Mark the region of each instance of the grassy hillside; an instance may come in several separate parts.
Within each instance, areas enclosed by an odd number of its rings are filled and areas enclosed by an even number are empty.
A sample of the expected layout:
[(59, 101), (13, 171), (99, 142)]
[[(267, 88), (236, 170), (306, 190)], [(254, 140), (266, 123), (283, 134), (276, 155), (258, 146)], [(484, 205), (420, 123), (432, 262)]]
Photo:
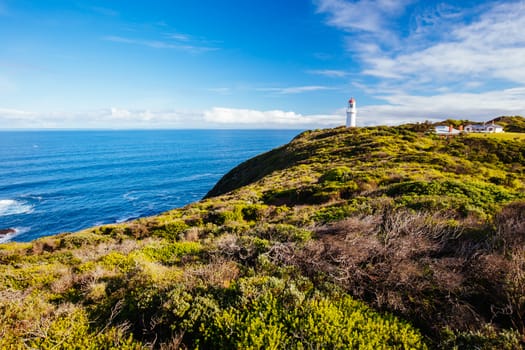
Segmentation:
[(496, 133), (492, 134), (478, 133), (469, 134), (468, 137), (487, 138), (498, 139), (514, 141), (517, 141), (525, 139), (525, 131), (524, 133), (518, 132), (505, 132), (501, 133)]
[(492, 121), (504, 127), (505, 132), (510, 132), (525, 133), (525, 118), (520, 116), (502, 116), (494, 119)]
[(448, 140), (417, 132), (419, 125), (354, 129), (339, 128), (304, 132), (285, 146), (249, 160), (227, 174), (202, 201), (154, 217), (36, 240), (30, 243), (0, 244), (0, 348), (27, 346), (37, 348), (241, 348), (245, 349), (361, 348), (482, 348), (519, 349), (523, 344), (525, 332), (525, 146), (524, 138), (460, 137)]

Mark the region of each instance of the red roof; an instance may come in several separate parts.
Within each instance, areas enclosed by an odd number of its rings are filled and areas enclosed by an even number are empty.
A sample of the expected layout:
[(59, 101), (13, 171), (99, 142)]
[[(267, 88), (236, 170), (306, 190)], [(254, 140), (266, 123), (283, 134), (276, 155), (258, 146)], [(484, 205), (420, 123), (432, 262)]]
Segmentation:
[(355, 101), (353, 97), (347, 102), (351, 103), (354, 103)]

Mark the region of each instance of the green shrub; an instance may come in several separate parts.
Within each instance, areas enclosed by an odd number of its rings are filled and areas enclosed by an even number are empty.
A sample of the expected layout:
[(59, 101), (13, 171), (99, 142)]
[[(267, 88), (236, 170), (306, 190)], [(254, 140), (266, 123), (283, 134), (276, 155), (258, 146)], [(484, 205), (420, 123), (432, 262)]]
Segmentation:
[(510, 191), (503, 187), (492, 184), (478, 183), (470, 182), (472, 183), (444, 180), (446, 181), (430, 181), (426, 182), (420, 181), (413, 181), (400, 183), (391, 185), (386, 191), (388, 195), (395, 197), (400, 197), (398, 203), (409, 206), (419, 203), (415, 206), (425, 206), (424, 202), (421, 202), (418, 197), (426, 198), (427, 206), (433, 204), (427, 200), (433, 200), (438, 202), (447, 200), (457, 203), (462, 203), (462, 207), (467, 210), (477, 208), (481, 213), (485, 210), (493, 210), (495, 205), (507, 202), (515, 198), (519, 198), (524, 196), (524, 194)]
[(489, 325), (479, 331), (471, 331), (455, 332), (449, 329), (444, 330), (441, 336), (441, 341), (438, 345), (439, 349), (447, 350), (474, 349), (482, 349), (517, 350), (522, 349), (520, 342), (520, 334), (515, 331), (506, 330), (498, 331)]
[(312, 232), (308, 230), (296, 227), (297, 226), (286, 224), (278, 224), (274, 225), (269, 225), (258, 227), (256, 231), (258, 236), (267, 239), (271, 241), (288, 242), (305, 242), (311, 239), (312, 235)]
[(338, 167), (331, 169), (324, 174), (323, 174), (319, 180), (319, 182), (323, 183), (326, 182), (339, 182), (341, 183), (346, 182), (352, 180), (352, 170), (349, 168), (345, 166), (340, 166), (342, 167)]
[(48, 287), (58, 278), (59, 278), (62, 272), (59, 265), (55, 264), (46, 264), (44, 263), (39, 265), (30, 265), (14, 269), (9, 267), (4, 267), (4, 271), (0, 270), (0, 289), (10, 289), (10, 288), (18, 290), (31, 289), (35, 288), (40, 289)]
[(212, 223), (216, 225), (224, 225), (228, 223), (243, 221), (243, 215), (240, 207), (238, 207), (233, 210), (229, 210), (211, 211), (208, 213), (205, 222)]
[[(121, 331), (113, 327), (99, 331), (90, 331), (89, 322), (85, 313), (82, 309), (76, 309), (59, 315), (48, 325), (36, 332), (28, 339), (26, 344), (29, 348), (48, 349), (91, 349), (95, 350), (102, 349), (139, 349), (146, 348), (133, 340), (132, 335), (128, 336)], [(20, 339), (18, 345), (22, 346), (24, 340)]]
[(61, 249), (68, 248), (66, 249), (79, 248), (85, 245), (93, 244), (97, 243), (106, 242), (110, 239), (106, 236), (98, 234), (95, 234), (91, 232), (81, 232), (83, 233), (78, 233), (66, 235), (60, 239), (59, 245)]
[(149, 246), (142, 249), (142, 252), (153, 260), (160, 262), (163, 264), (170, 265), (176, 264), (180, 262), (182, 257), (197, 256), (202, 252), (202, 245), (198, 242), (192, 242), (187, 241), (183, 242), (174, 242), (166, 244), (162, 244), (158, 246)]
[(180, 220), (174, 220), (176, 221), (171, 221), (164, 224), (158, 227), (154, 230), (154, 234), (158, 236), (166, 238), (172, 240), (176, 240), (180, 239), (180, 236), (190, 227), (184, 221)]
[(337, 205), (325, 207), (322, 208), (314, 214), (313, 218), (316, 222), (325, 224), (328, 223), (341, 220), (350, 216), (357, 211), (356, 207), (348, 204), (341, 205)]
[(279, 279), (258, 277), (251, 279), (244, 279), (235, 287), (239, 296), (234, 304), (217, 312), (213, 317), (211, 323), (201, 328), (203, 345), (221, 349), (347, 349), (351, 348), (360, 349), (396, 348), (401, 349), (427, 349), (420, 333), (405, 323), (390, 315), (381, 315), (369, 309), (361, 303), (354, 300), (347, 296), (329, 298), (317, 295), (307, 298), (291, 284)]
[(260, 204), (254, 204), (250, 205), (244, 206), (241, 209), (242, 216), (245, 221), (258, 221), (262, 219), (268, 207), (268, 206)]
[(100, 261), (102, 265), (109, 269), (116, 269), (122, 272), (128, 272), (132, 270), (136, 267), (136, 263), (129, 255), (125, 255), (121, 253), (117, 252), (110, 252), (110, 253), (101, 258)]

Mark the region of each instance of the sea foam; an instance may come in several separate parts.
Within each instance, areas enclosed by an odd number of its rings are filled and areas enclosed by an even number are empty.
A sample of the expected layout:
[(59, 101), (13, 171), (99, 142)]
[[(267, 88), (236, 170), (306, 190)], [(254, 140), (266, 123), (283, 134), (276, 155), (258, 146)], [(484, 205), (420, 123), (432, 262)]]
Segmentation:
[(4, 216), (22, 214), (30, 213), (33, 209), (33, 206), (25, 202), (20, 201), (12, 199), (0, 199), (0, 216)]

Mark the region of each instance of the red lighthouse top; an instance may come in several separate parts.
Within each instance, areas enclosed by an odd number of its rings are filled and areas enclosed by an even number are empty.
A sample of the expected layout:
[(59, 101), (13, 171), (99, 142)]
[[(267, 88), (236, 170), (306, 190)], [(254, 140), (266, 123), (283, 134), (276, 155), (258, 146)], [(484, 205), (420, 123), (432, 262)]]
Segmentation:
[(354, 104), (355, 103), (355, 99), (353, 97), (349, 99), (351, 100), (348, 101), (349, 104)]

